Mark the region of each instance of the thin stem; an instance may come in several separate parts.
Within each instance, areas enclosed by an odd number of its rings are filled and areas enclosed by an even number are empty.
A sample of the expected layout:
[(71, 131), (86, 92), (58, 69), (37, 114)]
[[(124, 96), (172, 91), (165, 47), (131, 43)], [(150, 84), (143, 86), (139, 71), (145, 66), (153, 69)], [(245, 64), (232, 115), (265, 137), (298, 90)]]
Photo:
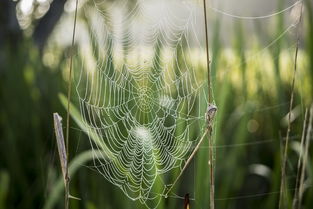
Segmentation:
[[(209, 145), (209, 158), (210, 178), (210, 209), (214, 209), (214, 189), (215, 191), (214, 184), (214, 161), (213, 157), (214, 151), (213, 145), (212, 130), (211, 124), (209, 124), (208, 128), (207, 126)], [(206, 0), (203, 0), (204, 17), (204, 21), (206, 46), (207, 64), (208, 84), (208, 101), (209, 105), (210, 105), (212, 101), (211, 88), (211, 78), (210, 59), (209, 49), (208, 30), (207, 16), (206, 5)]]
[(308, 113), (308, 109), (306, 107), (305, 113), (305, 117), (303, 123), (303, 127), (301, 140), (299, 157), (298, 161), (297, 170), (297, 174), (295, 187), (296, 187), (294, 195), (293, 203), (293, 207), (291, 208), (296, 209), (297, 207), (297, 206), (299, 199), (299, 183), (301, 175), (301, 170), (302, 172), (301, 166), (303, 166), (302, 161), (303, 156), (304, 142), (306, 130), (307, 118)]
[(206, 6), (206, 0), (203, 0), (204, 16), (205, 37), (206, 45), (207, 64), (208, 78), (208, 103), (211, 103), (211, 77), (210, 60), (209, 48), (208, 31), (207, 17)]
[[(72, 78), (73, 58), (73, 50), (74, 46), (76, 29), (77, 15), (78, 0), (76, 0), (75, 13), (73, 30), (71, 47), (70, 60), (69, 78), (68, 87), (68, 93), (67, 98), (68, 102), (67, 107), (67, 113), (66, 132), (66, 149), (67, 159), (69, 159), (69, 137), (70, 117), (70, 110), (71, 94)], [(68, 209), (69, 207), (69, 183), (70, 181), (68, 173), (68, 168), (67, 166), (66, 176), (65, 195), (65, 209)]]
[(283, 158), (281, 176), (280, 196), (279, 201), (279, 209), (282, 209), (282, 206), (285, 193), (285, 183), (287, 157), (288, 153), (289, 139), (291, 128), (291, 114), (293, 106), (294, 94), (295, 80), (297, 69), (298, 51), (299, 47), (300, 37), (299, 26), (302, 20), (302, 17), (303, 3), (301, 3), (301, 11), (298, 22), (297, 29), (297, 40), (295, 53), (294, 62), (294, 70), (293, 74), (291, 92), (290, 99), (290, 103), (288, 117), (288, 126), (287, 130), (285, 146), (284, 147)]
[(169, 193), (175, 185), (186, 169), (195, 155), (199, 149), (200, 148), (200, 144), (201, 144), (205, 137), (208, 133), (208, 129), (206, 129), (206, 130), (199, 141), (194, 150), (186, 162), (184, 166), (178, 176), (175, 180), (172, 185), (165, 194), (165, 196), (168, 196)]
[(215, 182), (214, 173), (214, 165), (213, 152), (214, 148), (213, 147), (211, 131), (210, 131), (208, 135), (209, 143), (209, 158), (210, 176), (210, 209), (214, 209), (214, 195), (215, 189), (214, 180)]
[(299, 190), (298, 197), (297, 208), (300, 209), (301, 204), (303, 196), (304, 190), (304, 183), (305, 171), (307, 163), (308, 157), (308, 152), (310, 144), (310, 141), (312, 133), (313, 112), (313, 105), (312, 103), (310, 110), (310, 115), (308, 127), (306, 137), (305, 145), (304, 150), (305, 148), (304, 153), (302, 165), (301, 175), (299, 185)]

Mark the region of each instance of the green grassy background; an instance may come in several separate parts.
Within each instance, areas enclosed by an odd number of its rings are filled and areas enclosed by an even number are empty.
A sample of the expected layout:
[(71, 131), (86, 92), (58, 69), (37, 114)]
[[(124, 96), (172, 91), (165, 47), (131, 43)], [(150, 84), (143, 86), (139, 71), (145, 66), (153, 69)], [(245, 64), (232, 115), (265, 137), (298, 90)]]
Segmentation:
[[(236, 20), (231, 47), (225, 48), (220, 39), (220, 19), (216, 18), (212, 26), (214, 35), (210, 41), (211, 45), (212, 69), (215, 100), (219, 109), (215, 125), (216, 155), (216, 208), (241, 208), (278, 208), (281, 165), (282, 142), (286, 134), (286, 125), (282, 120), (288, 113), (295, 46), (294, 36), (286, 35), (265, 50), (261, 39), (252, 47), (245, 42), (249, 38), (244, 23)], [(53, 129), (52, 112), (58, 112), (65, 118), (66, 111), (59, 96), (60, 93), (66, 94), (69, 49), (55, 49), (59, 55), (53, 65), (45, 65), (43, 57), (30, 38), (25, 35), (18, 46), (4, 45), (2, 52), (4, 59), (1, 64), (0, 87), (0, 209), (63, 208), (63, 188)], [(109, 208), (145, 208), (138, 203), (130, 201), (120, 190), (107, 182), (101, 175), (87, 167), (92, 165), (89, 141), (80, 124), (79, 112), (72, 111), (73, 119), (70, 132), (70, 170), (72, 177), (70, 190), (72, 195), (80, 197), (81, 201), (71, 200), (71, 209), (82, 208), (92, 209)], [(294, 193), (297, 161), (299, 155), (295, 148), (299, 144), (304, 116), (304, 109), (312, 103), (313, 89), (313, 6), (311, 1), (305, 1), (305, 10), (296, 80), (294, 105), (298, 114), (292, 125), (287, 168), (287, 182), (289, 202)], [(188, 191), (192, 197), (191, 208), (209, 208), (209, 179), (207, 141), (205, 141), (192, 163), (178, 183), (175, 192), (181, 197)], [(313, 202), (313, 189), (311, 188), (313, 168), (310, 164), (313, 152), (310, 148), (306, 179), (308, 187), (304, 192), (303, 207), (309, 209)], [(275, 17), (277, 26), (274, 31), (269, 31), (265, 39), (274, 40), (286, 27), (280, 15)], [(160, 203), (159, 208), (183, 208), (183, 199), (170, 197)], [(265, 166), (268, 173), (264, 175), (258, 175), (252, 171), (255, 166)], [(205, 75), (206, 69), (204, 63), (189, 63), (198, 65), (197, 69)], [(75, 66), (79, 65), (79, 57), (76, 55)], [(77, 105), (74, 98), (73, 110)], [(205, 108), (205, 103), (201, 104)]]

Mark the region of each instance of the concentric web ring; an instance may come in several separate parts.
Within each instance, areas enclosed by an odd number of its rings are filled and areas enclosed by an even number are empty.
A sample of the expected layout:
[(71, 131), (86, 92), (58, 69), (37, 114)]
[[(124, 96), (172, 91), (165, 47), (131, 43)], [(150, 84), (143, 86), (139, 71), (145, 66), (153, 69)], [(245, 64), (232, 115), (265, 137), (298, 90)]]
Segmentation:
[[(161, 198), (173, 184), (173, 178), (169, 178), (172, 170), (182, 169), (198, 141), (202, 131), (206, 106), (202, 109), (200, 104), (206, 104), (205, 84), (199, 83), (201, 74), (197, 75), (189, 61), (192, 48), (189, 43), (191, 39), (201, 47), (194, 29), (195, 24), (197, 24), (195, 8), (190, 6), (187, 1), (184, 5), (179, 1), (158, 1), (157, 7), (151, 3), (156, 1), (137, 1), (130, 11), (127, 0), (107, 5), (104, 1), (95, 1), (93, 5), (97, 10), (90, 13), (90, 8), (86, 7), (86, 14), (94, 14), (89, 17), (90, 40), (92, 47), (92, 56), (94, 60), (94, 68), (87, 67), (84, 63), (76, 88), (85, 125), (88, 129), (91, 143), (94, 150), (103, 150), (105, 158), (95, 155), (96, 168), (107, 180), (121, 189), (131, 200), (137, 200), (151, 208), (156, 208)], [(170, 11), (170, 5), (181, 7), (180, 13), (176, 14)], [(126, 12), (118, 22), (115, 13)], [(87, 57), (86, 49), (83, 48), (82, 55)], [(159, 19), (153, 13), (162, 13)], [(138, 24), (143, 28), (138, 34)]]

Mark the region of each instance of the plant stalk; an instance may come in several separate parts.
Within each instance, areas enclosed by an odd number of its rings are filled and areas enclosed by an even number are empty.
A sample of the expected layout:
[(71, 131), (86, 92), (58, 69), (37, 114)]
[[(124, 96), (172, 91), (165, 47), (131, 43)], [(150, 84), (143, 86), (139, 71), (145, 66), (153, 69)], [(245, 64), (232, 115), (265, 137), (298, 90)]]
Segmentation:
[(303, 127), (301, 139), (300, 146), (301, 149), (300, 150), (298, 162), (297, 169), (297, 174), (295, 187), (295, 191), (294, 195), (293, 204), (292, 208), (294, 209), (298, 208), (297, 205), (298, 205), (299, 197), (299, 184), (302, 173), (301, 175), (302, 170), (301, 167), (304, 166), (303, 163), (303, 154), (305, 137), (307, 120), (308, 110), (306, 107), (305, 113), (305, 117), (303, 123)]
[(310, 140), (312, 136), (312, 132), (313, 114), (313, 104), (311, 104), (310, 111), (310, 115), (308, 127), (306, 137), (304, 149), (304, 151), (301, 173), (299, 185), (297, 207), (297, 209), (299, 209), (301, 208), (301, 204), (304, 192), (304, 186), (305, 171), (308, 159), (308, 155), (310, 144)]
[[(210, 209), (214, 209), (215, 208), (214, 201), (214, 189), (215, 191), (214, 184), (214, 157), (213, 159), (214, 151), (212, 133), (212, 128), (210, 124), (207, 128), (208, 132), (209, 148), (209, 158), (210, 178)], [(208, 102), (209, 106), (212, 102), (211, 87), (211, 76), (210, 61), (208, 33), (207, 13), (206, 8), (206, 0), (203, 0), (204, 18), (205, 36), (206, 46), (207, 64), (208, 84)]]
[[(71, 93), (72, 79), (73, 57), (73, 53), (75, 38), (76, 29), (77, 15), (78, 0), (76, 0), (75, 10), (74, 23), (73, 30), (71, 47), (70, 58), (69, 80), (68, 83), (68, 92), (67, 99), (68, 97), (67, 111), (66, 130), (66, 151), (67, 159), (69, 159), (69, 137), (70, 117), (70, 109)], [(65, 209), (68, 209), (69, 207), (69, 186), (70, 180), (68, 174), (68, 167), (65, 169), (67, 169), (66, 174), (68, 175), (64, 178), (66, 178), (65, 193), (65, 203), (64, 205)]]
[(296, 34), (297, 40), (294, 61), (294, 70), (293, 74), (291, 91), (288, 118), (288, 126), (286, 136), (286, 140), (284, 148), (282, 163), (280, 192), (279, 204), (278, 207), (279, 209), (286, 208), (285, 205), (283, 208), (283, 203), (285, 195), (286, 173), (286, 166), (288, 154), (289, 141), (291, 128), (291, 117), (293, 105), (294, 97), (295, 80), (297, 71), (298, 49), (299, 51), (300, 33), (299, 28), (301, 21), (302, 23), (302, 17), (303, 3), (301, 3), (301, 9), (300, 14), (297, 25), (297, 36)]

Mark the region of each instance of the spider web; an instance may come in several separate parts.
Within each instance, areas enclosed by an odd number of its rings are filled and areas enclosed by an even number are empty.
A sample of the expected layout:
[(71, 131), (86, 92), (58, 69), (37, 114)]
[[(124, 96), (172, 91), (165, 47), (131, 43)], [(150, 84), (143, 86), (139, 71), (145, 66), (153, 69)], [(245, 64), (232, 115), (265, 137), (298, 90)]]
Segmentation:
[[(196, 22), (195, 8), (190, 6), (187, 1), (183, 4), (173, 1), (149, 1), (137, 1), (131, 10), (126, 9), (130, 6), (127, 1), (107, 4), (103, 1), (94, 1), (94, 6), (98, 12), (90, 12), (89, 8), (85, 7), (86, 14), (94, 14), (88, 17), (91, 21), (88, 25), (91, 34), (92, 52), (94, 59), (93, 68), (83, 67), (76, 87), (80, 105), (80, 110), (89, 133), (92, 149), (103, 150), (107, 158), (95, 156), (95, 165), (98, 171), (110, 182), (121, 189), (131, 200), (138, 200), (150, 208), (155, 208), (159, 203), (161, 197), (168, 193), (174, 181), (170, 176), (170, 171), (175, 170), (181, 171), (194, 147), (197, 143), (203, 130), (204, 117), (206, 108), (201, 108), (199, 103), (206, 104), (206, 86), (199, 82), (199, 76), (188, 61), (192, 48), (188, 40), (194, 40), (200, 49), (200, 43), (194, 29)], [(179, 6), (181, 13), (176, 14), (169, 10), (170, 6)], [(125, 12), (122, 19), (117, 20), (116, 13)]]
[[(202, 7), (191, 0), (183, 1), (173, 0), (169, 1), (139, 0), (132, 6), (131, 1), (124, 0), (111, 3), (94, 0), (92, 5), (84, 7), (88, 22), (89, 33), (88, 44), (81, 49), (84, 61), (76, 89), (79, 98), (81, 113), (88, 131), (93, 150), (103, 150), (105, 157), (95, 154), (95, 167), (107, 180), (119, 188), (132, 200), (138, 200), (149, 208), (156, 208), (161, 198), (166, 197), (175, 180), (170, 176), (175, 171), (181, 172), (191, 153), (198, 143), (204, 130), (204, 116), (207, 104), (207, 87), (203, 81), (207, 74), (199, 70), (190, 61), (197, 48), (203, 51), (204, 41), (204, 32), (196, 26), (203, 23)], [(251, 20), (270, 18), (286, 12), (299, 5), (300, 0), (282, 10), (261, 16), (242, 16), (228, 13), (214, 7), (208, 6), (212, 11), (231, 18)], [(246, 61), (256, 57), (274, 44), (297, 24), (291, 24), (263, 49), (253, 56), (248, 57)], [(224, 145), (227, 146), (247, 146), (248, 144)], [(172, 193), (170, 197), (179, 198), (184, 198)], [(222, 75), (226, 74), (230, 70), (228, 66)], [(176, 11), (170, 9), (176, 7)]]

